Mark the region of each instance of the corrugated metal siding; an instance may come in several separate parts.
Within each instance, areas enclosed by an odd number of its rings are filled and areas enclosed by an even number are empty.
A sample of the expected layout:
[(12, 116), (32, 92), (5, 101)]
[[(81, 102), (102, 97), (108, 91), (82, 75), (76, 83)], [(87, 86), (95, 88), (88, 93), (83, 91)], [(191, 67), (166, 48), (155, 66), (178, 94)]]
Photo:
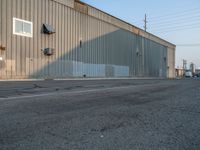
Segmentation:
[[(2, 36), (2, 23), (3, 25), (2, 21), (3, 17), (2, 19), (2, 10), (3, 12), (2, 5), (2, 0), (0, 0), (0, 48), (2, 45), (2, 41), (3, 43)], [(0, 61), (0, 79), (3, 75), (3, 71), (4, 73), (3, 69), (4, 71), (5, 62), (1, 60)], [(3, 60), (3, 53), (1, 49), (0, 50), (0, 56)]]
[(131, 31), (132, 27), (131, 29), (132, 25), (131, 27), (130, 25), (125, 23), (125, 22), (120, 21), (122, 20), (118, 20), (118, 19), (107, 14), (98, 10), (98, 9), (88, 6), (88, 13), (89, 15), (99, 19), (103, 21), (107, 22), (119, 27), (124, 29), (127, 30)]
[(72, 8), (74, 8), (74, 0), (52, 0), (61, 4), (63, 4)]
[[(89, 77), (102, 77), (125, 76), (141, 76), (162, 77), (166, 77), (166, 66), (165, 59), (167, 56), (167, 48), (157, 43), (123, 29), (121, 29), (116, 26), (79, 12), (61, 3), (59, 3), (54, 0), (0, 0), (1, 7), (0, 14), (0, 18), (3, 22), (0, 25), (0, 44), (6, 44), (6, 51), (0, 51), (0, 55), (4, 58), (5, 67), (3, 67), (1, 62), (1, 78), (55, 78), (78, 77), (85, 75)], [(24, 37), (15, 35), (12, 34), (12, 21), (13, 17), (19, 18), (33, 22), (33, 38)], [(55, 28), (56, 33), (51, 35), (46, 35), (41, 33), (41, 30), (43, 23), (47, 23)], [(48, 47), (54, 49), (54, 55), (50, 56), (45, 56), (41, 50)]]
[(168, 54), (167, 58), (168, 57), (167, 61), (168, 65), (167, 64), (168, 68), (168, 72), (167, 75), (168, 73), (168, 78), (175, 78), (175, 66), (174, 68), (175, 64), (175, 51), (173, 49), (169, 48), (168, 49), (167, 53), (168, 51), (167, 56)]

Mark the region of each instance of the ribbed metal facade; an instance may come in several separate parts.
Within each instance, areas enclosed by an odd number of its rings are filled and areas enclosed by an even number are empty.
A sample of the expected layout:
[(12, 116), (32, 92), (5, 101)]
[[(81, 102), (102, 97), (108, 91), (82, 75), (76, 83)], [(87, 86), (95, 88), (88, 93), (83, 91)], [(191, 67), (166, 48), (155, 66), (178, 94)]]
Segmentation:
[[(167, 64), (170, 56), (168, 54), (168, 47), (124, 29), (83, 12), (78, 11), (73, 8), (73, 1), (67, 0), (0, 0), (0, 46), (5, 46), (5, 50), (0, 49), (0, 78), (5, 79), (38, 78), (57, 78), (80, 77), (85, 75), (88, 77), (167, 77), (167, 73), (169, 68)], [(13, 33), (13, 18), (17, 18), (33, 22), (33, 38), (14, 35)], [(41, 31), (43, 23), (51, 25), (55, 30), (55, 34), (47, 35), (42, 33)], [(45, 48), (53, 48), (55, 53), (51, 56), (46, 56), (41, 50)], [(84, 9), (81, 11), (92, 11)]]

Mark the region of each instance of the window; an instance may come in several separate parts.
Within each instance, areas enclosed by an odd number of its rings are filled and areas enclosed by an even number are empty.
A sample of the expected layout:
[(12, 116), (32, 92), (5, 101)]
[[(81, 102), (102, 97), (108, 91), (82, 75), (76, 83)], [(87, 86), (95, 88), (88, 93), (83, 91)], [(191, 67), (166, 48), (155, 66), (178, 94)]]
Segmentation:
[(32, 37), (33, 31), (33, 26), (32, 22), (27, 21), (16, 18), (13, 18), (13, 34), (23, 36)]

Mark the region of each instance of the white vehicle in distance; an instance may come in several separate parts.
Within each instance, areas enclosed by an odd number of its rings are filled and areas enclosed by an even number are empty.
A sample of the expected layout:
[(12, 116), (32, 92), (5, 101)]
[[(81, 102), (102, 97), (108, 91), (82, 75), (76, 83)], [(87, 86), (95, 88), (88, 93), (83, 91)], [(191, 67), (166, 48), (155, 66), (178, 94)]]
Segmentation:
[(194, 77), (193, 76), (191, 71), (186, 71), (185, 73), (185, 77), (188, 78)]

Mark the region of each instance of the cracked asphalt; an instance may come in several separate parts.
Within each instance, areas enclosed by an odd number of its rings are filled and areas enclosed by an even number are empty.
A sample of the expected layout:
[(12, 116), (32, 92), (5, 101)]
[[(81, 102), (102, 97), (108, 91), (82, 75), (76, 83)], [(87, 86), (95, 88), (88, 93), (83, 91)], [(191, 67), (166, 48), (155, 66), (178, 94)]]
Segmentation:
[(200, 80), (196, 79), (170, 80), (129, 80), (85, 80), (63, 81), (43, 81), (9, 82), (0, 82), (0, 150), (200, 150)]

